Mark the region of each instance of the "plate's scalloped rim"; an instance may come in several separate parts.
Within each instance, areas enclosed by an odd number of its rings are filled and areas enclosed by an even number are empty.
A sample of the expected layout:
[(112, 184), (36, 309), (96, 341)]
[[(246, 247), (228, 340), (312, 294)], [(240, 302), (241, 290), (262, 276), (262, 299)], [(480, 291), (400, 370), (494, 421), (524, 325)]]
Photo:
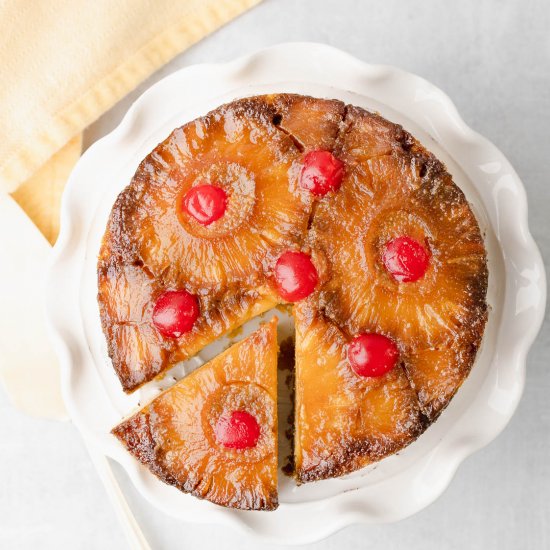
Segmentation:
[[(523, 391), (526, 355), (543, 322), (546, 299), (546, 283), (543, 261), (528, 228), (526, 192), (517, 174), (501, 152), (491, 143), (468, 127), (447, 95), (424, 79), (389, 66), (367, 64), (346, 53), (326, 45), (309, 43), (286, 43), (263, 50), (227, 63), (195, 65), (173, 73), (149, 88), (131, 107), (118, 127), (87, 150), (73, 172), (63, 195), (60, 234), (54, 249), (47, 277), (46, 300), (49, 332), (61, 364), (63, 393), (67, 408), (74, 422), (87, 438), (94, 441), (94, 435), (87, 429), (72, 391), (79, 354), (83, 351), (76, 330), (83, 328), (78, 309), (74, 304), (67, 303), (60, 307), (57, 296), (78, 289), (78, 282), (67, 277), (81, 260), (83, 243), (78, 223), (85, 218), (85, 210), (78, 184), (79, 172), (99, 147), (115, 142), (135, 124), (145, 123), (139, 119), (146, 112), (149, 99), (182, 74), (199, 77), (215, 73), (223, 73), (229, 88), (247, 89), (239, 78), (249, 79), (255, 68), (276, 60), (285, 61), (282, 82), (313, 82), (304, 68), (306, 61), (331, 59), (335, 71), (355, 71), (357, 80), (394, 79), (399, 85), (399, 93), (415, 93), (429, 94), (433, 111), (426, 113), (441, 143), (467, 147), (490, 162), (497, 162), (507, 178), (505, 185), (511, 197), (496, 196), (493, 206), (498, 214), (513, 208), (514, 220), (495, 230), (503, 254), (507, 277), (506, 304), (517, 309), (522, 305), (531, 309), (528, 320), (513, 326), (515, 339), (509, 346), (510, 357), (499, 362), (499, 368), (514, 375), (513, 385), (506, 389), (506, 401), (500, 404), (499, 416), (492, 416), (492, 423), (464, 429), (453, 445), (448, 441), (444, 460), (438, 463), (437, 481), (420, 489), (391, 508), (374, 509), (363, 506), (361, 499), (364, 488), (317, 501), (285, 504), (286, 513), (275, 512), (268, 515), (207, 507), (197, 500), (196, 512), (166, 509), (152, 494), (146, 478), (140, 475), (140, 465), (131, 458), (119, 460), (143, 496), (172, 516), (190, 521), (230, 525), (266, 540), (290, 544), (303, 544), (319, 540), (351, 524), (391, 522), (409, 516), (433, 502), (447, 487), (460, 463), (468, 456), (494, 439), (508, 423), (516, 408)], [(518, 275), (524, 271), (532, 274), (528, 287), (519, 286)], [(526, 296), (518, 294), (527, 287), (536, 303), (525, 304)], [(292, 516), (306, 528), (288, 524)], [(407, 476), (399, 473), (399, 481), (404, 483)], [(436, 112), (435, 105), (439, 105), (441, 112)], [(310, 67), (310, 74), (318, 69)]]

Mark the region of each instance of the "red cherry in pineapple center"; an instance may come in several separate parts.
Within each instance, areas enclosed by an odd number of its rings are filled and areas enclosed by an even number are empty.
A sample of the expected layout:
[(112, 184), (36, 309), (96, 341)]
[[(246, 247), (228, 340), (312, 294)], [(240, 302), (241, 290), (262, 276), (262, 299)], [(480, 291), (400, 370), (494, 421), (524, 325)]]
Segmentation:
[(227, 204), (227, 194), (222, 188), (208, 184), (204, 184), (193, 187), (187, 192), (183, 198), (183, 209), (201, 225), (207, 226), (214, 222), (223, 216), (226, 210)]
[(276, 264), (274, 272), (274, 277), (278, 293), (285, 300), (291, 302), (295, 302), (303, 299), (310, 295), (314, 290), (318, 282), (318, 273), (309, 255), (302, 252), (292, 251), (287, 251), (281, 255)]
[(374, 333), (365, 333), (357, 336), (349, 343), (347, 353), (349, 361), (353, 369), (359, 376), (366, 377), (380, 377), (394, 368), (399, 357), (399, 352), (397, 347), (392, 340), (380, 334)]
[(232, 411), (229, 415), (221, 416), (218, 421), (214, 429), (217, 442), (227, 448), (242, 449), (253, 447), (256, 445), (260, 435), (260, 427), (255, 417), (246, 411)]
[(332, 190), (336, 190), (340, 187), (344, 173), (344, 163), (338, 159), (328, 151), (319, 150), (308, 153), (305, 157), (303, 166), (300, 177), (300, 186), (311, 191), (314, 195), (323, 196)]
[(403, 236), (394, 239), (385, 244), (382, 254), (382, 260), (386, 269), (393, 277), (397, 282), (413, 282), (423, 277), (429, 267), (430, 257), (428, 250), (421, 244), (417, 241), (407, 236)]
[(153, 312), (153, 323), (162, 335), (166, 337), (177, 338), (183, 334), (191, 330), (200, 313), (198, 300), (195, 296), (184, 290), (178, 290), (176, 291), (168, 291), (162, 294), (156, 301)]

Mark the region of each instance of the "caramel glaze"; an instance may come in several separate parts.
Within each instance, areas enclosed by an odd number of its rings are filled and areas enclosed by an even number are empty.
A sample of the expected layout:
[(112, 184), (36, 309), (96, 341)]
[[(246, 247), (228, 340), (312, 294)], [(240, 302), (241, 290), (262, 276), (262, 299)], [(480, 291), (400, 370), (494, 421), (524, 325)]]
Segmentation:
[[(98, 264), (100, 313), (113, 364), (125, 390), (129, 392), (253, 316), (281, 302), (269, 283), (273, 262), (284, 249), (295, 248), (310, 253), (321, 277), (317, 292), (294, 306), (296, 341), (295, 466), (298, 483), (332, 477), (358, 469), (408, 445), (441, 413), (470, 371), (483, 334), (487, 316), (486, 294), (488, 277), (483, 240), (475, 218), (463, 194), (444, 167), (405, 130), (374, 113), (336, 101), (284, 94), (238, 100), (176, 130), (142, 162), (129, 186), (121, 193), (111, 213)], [(347, 342), (355, 333), (375, 331), (394, 339), (400, 350), (399, 366), (379, 379), (361, 379), (352, 373), (345, 355)], [(192, 331), (176, 340), (161, 339), (150, 322), (152, 304), (163, 289), (183, 287), (199, 297), (202, 315)], [(430, 265), (424, 277), (416, 282), (398, 284), (378, 261), (383, 244), (402, 234), (420, 241), (430, 251)], [(227, 215), (207, 228), (195, 226), (175, 208), (179, 198), (190, 186), (205, 179), (223, 185), (230, 197)], [(302, 157), (310, 150), (327, 149), (346, 164), (345, 178), (339, 191), (315, 200), (298, 185)]]
[[(277, 490), (277, 318), (263, 325), (249, 337), (236, 344), (171, 387), (138, 412), (113, 429), (113, 433), (129, 451), (163, 481), (193, 495), (223, 506), (249, 510), (274, 510), (278, 507)], [(260, 425), (260, 436), (255, 447), (244, 449), (225, 448), (216, 441), (214, 428), (220, 416), (236, 410), (243, 410), (253, 415)]]

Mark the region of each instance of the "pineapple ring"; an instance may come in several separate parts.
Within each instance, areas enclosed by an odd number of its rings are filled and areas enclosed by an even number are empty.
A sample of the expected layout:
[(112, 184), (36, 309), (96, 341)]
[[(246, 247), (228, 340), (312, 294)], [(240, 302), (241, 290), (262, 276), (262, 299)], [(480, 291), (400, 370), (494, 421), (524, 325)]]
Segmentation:
[(276, 414), (276, 405), (270, 393), (256, 383), (230, 383), (218, 388), (206, 397), (201, 413), (201, 423), (204, 436), (209, 440), (212, 449), (216, 449), (216, 453), (224, 456), (224, 460), (236, 462), (243, 462), (252, 463), (261, 461), (274, 452), (270, 435), (262, 431), (255, 446), (244, 450), (229, 449), (219, 444), (214, 432), (216, 424), (222, 415), (236, 411), (244, 411), (254, 416), (260, 426), (268, 426)]
[[(346, 231), (346, 226), (337, 222), (329, 225), (323, 233), (317, 232), (313, 246), (324, 250), (331, 266), (331, 276), (318, 295), (328, 317), (352, 334), (364, 331), (380, 332), (391, 335), (410, 345), (428, 347), (450, 342), (478, 316), (477, 306), (471, 295), (472, 278), (468, 270), (455, 268), (463, 258), (482, 267), (484, 262), (483, 248), (475, 249), (468, 243), (465, 248), (457, 246), (452, 254), (448, 252), (453, 243), (457, 243), (461, 237), (457, 231), (439, 230), (430, 220), (434, 214), (412, 204), (405, 196), (402, 201), (411, 206), (383, 210), (372, 219), (368, 214), (353, 227), (354, 239)], [(381, 260), (384, 244), (401, 235), (406, 235), (425, 245), (430, 252), (430, 264), (424, 276), (414, 283), (398, 283), (387, 271)], [(339, 253), (338, 243), (349, 238), (352, 253), (345, 256)], [(340, 234), (336, 244), (330, 236), (335, 233)], [(323, 245), (330, 238), (331, 244)], [(383, 315), (391, 310), (392, 315)]]
[[(286, 247), (299, 245), (306, 230), (311, 208), (311, 196), (298, 186), (301, 154), (291, 138), (272, 123), (275, 108), (258, 99), (249, 99), (230, 104), (176, 130), (141, 163), (131, 183), (120, 195), (112, 212), (108, 229), (112, 238), (106, 238), (100, 258), (118, 253), (123, 263), (141, 262), (155, 277), (163, 280), (167, 286), (178, 287), (183, 284), (193, 294), (206, 290), (212, 295), (221, 295), (231, 286), (255, 288), (263, 284), (266, 259)], [(181, 199), (191, 186), (204, 182), (221, 186), (228, 194), (228, 208), (223, 217), (205, 228), (181, 212)], [(122, 225), (125, 234), (118, 236)]]
[[(185, 231), (191, 235), (200, 239), (210, 240), (227, 236), (232, 234), (244, 223), (251, 218), (256, 201), (255, 192), (256, 185), (254, 174), (238, 163), (212, 164), (199, 172), (192, 170), (186, 173), (179, 169), (170, 176), (177, 179), (180, 191), (176, 199), (176, 212)], [(189, 190), (196, 185), (200, 185), (207, 183), (219, 186), (227, 194), (227, 203), (225, 213), (216, 221), (206, 226), (200, 224), (182, 208), (183, 198)]]

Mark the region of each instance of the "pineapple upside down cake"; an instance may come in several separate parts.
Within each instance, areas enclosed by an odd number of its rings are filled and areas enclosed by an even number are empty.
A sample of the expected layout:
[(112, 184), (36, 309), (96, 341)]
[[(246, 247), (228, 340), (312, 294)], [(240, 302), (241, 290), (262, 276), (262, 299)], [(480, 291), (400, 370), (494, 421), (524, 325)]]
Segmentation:
[[(329, 478), (351, 472), (398, 451), (413, 441), (438, 417), (468, 375), (480, 345), (487, 317), (487, 260), (482, 235), (467, 201), (442, 164), (403, 128), (374, 113), (337, 101), (290, 94), (277, 94), (236, 100), (177, 129), (142, 161), (128, 187), (118, 197), (110, 215), (98, 261), (99, 307), (110, 358), (124, 390), (130, 393), (241, 324), (279, 304), (291, 303), (296, 327), (295, 360), (294, 477), (300, 483)], [(273, 322), (173, 386), (114, 431), (132, 453), (164, 481), (218, 504), (247, 509), (276, 508), (276, 455), (275, 326)]]

